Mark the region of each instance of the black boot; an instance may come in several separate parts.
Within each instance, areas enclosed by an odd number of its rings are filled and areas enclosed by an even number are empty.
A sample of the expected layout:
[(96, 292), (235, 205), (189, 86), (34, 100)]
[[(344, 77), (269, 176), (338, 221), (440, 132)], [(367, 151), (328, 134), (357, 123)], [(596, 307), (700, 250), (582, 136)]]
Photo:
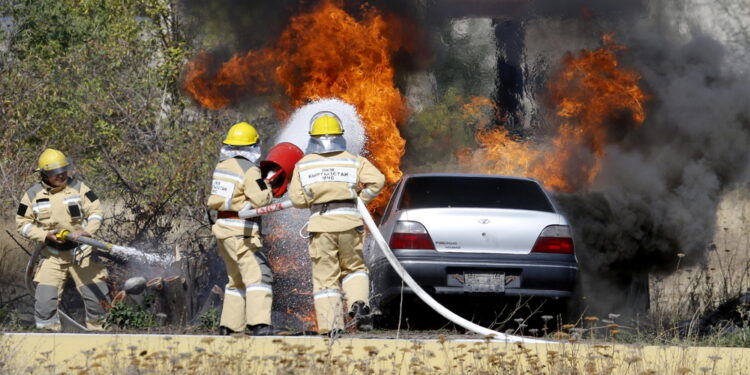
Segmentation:
[(219, 335), (223, 336), (227, 336), (231, 335), (235, 333), (235, 331), (230, 329), (229, 328), (224, 326), (220, 326), (219, 329)]
[(351, 317), (355, 320), (358, 331), (369, 331), (373, 329), (373, 318), (370, 313), (370, 309), (364, 301), (359, 300), (354, 302), (349, 312), (350, 317)]
[(273, 327), (267, 324), (258, 324), (254, 325), (247, 325), (248, 330), (248, 334), (252, 336), (271, 336), (275, 334)]

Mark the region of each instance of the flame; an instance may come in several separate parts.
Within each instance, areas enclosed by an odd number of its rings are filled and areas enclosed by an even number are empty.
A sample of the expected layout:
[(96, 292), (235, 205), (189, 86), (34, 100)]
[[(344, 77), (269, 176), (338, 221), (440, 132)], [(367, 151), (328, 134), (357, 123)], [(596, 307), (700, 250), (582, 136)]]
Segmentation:
[(316, 315), (314, 311), (309, 309), (303, 312), (297, 311), (291, 308), (287, 308), (287, 313), (288, 315), (296, 317), (302, 324), (303, 329), (307, 331), (312, 331), (317, 332), (318, 328)]
[(268, 255), (268, 261), (275, 274), (283, 277), (288, 275), (293, 276), (305, 269), (307, 264), (290, 248), (286, 247), (283, 239), (292, 238), (297, 235), (282, 225), (274, 225), (270, 228), (270, 232), (265, 237), (264, 242), (274, 251), (270, 251)]
[[(374, 8), (363, 6), (361, 17), (355, 18), (344, 11), (341, 3), (331, 0), (322, 2), (310, 12), (292, 17), (289, 24), (272, 47), (236, 55), (226, 62), (210, 78), (209, 67), (212, 62), (207, 53), (201, 53), (187, 67), (184, 89), (204, 107), (212, 109), (226, 108), (244, 94), (269, 92), (274, 85), (284, 92), (285, 99), (274, 103), (280, 119), (287, 117), (291, 109), (320, 98), (337, 97), (355, 106), (364, 123), (367, 140), (366, 147), (370, 160), (386, 177), (387, 184), (391, 185), (401, 177), (400, 160), (405, 150), (405, 140), (401, 137), (397, 124), (405, 119), (407, 113), (404, 99), (394, 84), (394, 70), (391, 56), (407, 42), (399, 40), (405, 33), (392, 32), (404, 28), (399, 19), (391, 17), (387, 19)], [(369, 207), (374, 208), (384, 207), (390, 194), (381, 194)]]
[(310, 291), (301, 291), (297, 288), (294, 288), (290, 290), (289, 293), (296, 294), (300, 295), (313, 296), (313, 293)]
[(210, 109), (222, 109), (233, 103), (236, 98), (251, 92), (256, 93), (268, 92), (271, 86), (267, 73), (269, 68), (273, 65), (273, 56), (265, 50), (259, 51), (250, 51), (243, 56), (235, 55), (228, 61), (223, 64), (212, 79), (206, 78), (209, 73), (209, 66), (213, 64), (213, 58), (203, 50), (195, 59), (187, 64), (187, 70), (185, 80), (184, 89), (203, 106)]
[[(553, 77), (548, 87), (550, 102), (556, 113), (557, 134), (546, 144), (535, 144), (524, 142), (508, 133), (505, 129), (479, 129), (475, 136), (480, 146), (480, 150), (462, 150), (457, 156), (461, 165), (478, 169), (483, 173), (527, 176), (540, 180), (550, 189), (566, 192), (581, 190), (590, 186), (600, 171), (606, 145), (618, 141), (617, 135), (628, 128), (637, 128), (646, 120), (643, 104), (647, 97), (638, 85), (640, 76), (637, 72), (620, 67), (615, 53), (626, 48), (613, 41), (611, 33), (603, 37), (603, 47), (593, 51), (582, 50), (577, 56), (568, 53), (563, 59), (561, 71)], [(470, 105), (464, 109), (469, 116), (474, 109)]]
[(299, 256), (296, 256), (296, 254), (280, 254), (274, 253), (268, 257), (269, 262), (271, 267), (274, 271), (274, 273), (281, 275), (293, 275), (299, 271), (305, 270), (305, 265), (299, 260)]

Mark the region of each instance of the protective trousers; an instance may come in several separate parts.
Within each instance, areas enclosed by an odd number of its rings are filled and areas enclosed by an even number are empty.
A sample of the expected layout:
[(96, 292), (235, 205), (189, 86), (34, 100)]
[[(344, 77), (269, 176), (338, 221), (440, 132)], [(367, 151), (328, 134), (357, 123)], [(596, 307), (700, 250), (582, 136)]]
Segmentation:
[(313, 292), (319, 333), (327, 333), (334, 329), (344, 329), (342, 298), (342, 290), (347, 302), (347, 310), (351, 309), (352, 304), (357, 301), (362, 301), (369, 306), (369, 277), (367, 268), (364, 263), (362, 252), (364, 235), (363, 227), (359, 227), (340, 232), (323, 232), (311, 233), (309, 252), (312, 262)]
[(76, 264), (64, 257), (58, 256), (50, 256), (43, 261), (34, 279), (38, 283), (35, 293), (35, 318), (37, 328), (59, 331), (61, 327), (57, 310), (59, 301), (62, 295), (64, 284), (69, 274), (72, 278), (84, 302), (87, 328), (93, 330), (103, 330), (103, 320), (105, 313), (105, 306), (109, 305), (108, 288), (105, 281), (107, 277), (107, 270), (102, 264), (96, 261), (90, 255), (83, 258), (80, 264)]
[(244, 330), (246, 325), (271, 324), (272, 288), (273, 276), (266, 257), (261, 251), (261, 242), (258, 236), (244, 236), (240, 235), (217, 240), (219, 254), (226, 264), (228, 279), (225, 289), (224, 301), (220, 325), (239, 333)]

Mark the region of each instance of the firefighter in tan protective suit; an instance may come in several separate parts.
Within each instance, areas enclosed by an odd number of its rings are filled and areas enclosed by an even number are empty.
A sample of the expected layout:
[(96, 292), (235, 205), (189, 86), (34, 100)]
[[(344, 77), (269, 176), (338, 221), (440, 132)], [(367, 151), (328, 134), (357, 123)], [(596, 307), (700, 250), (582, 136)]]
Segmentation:
[(102, 324), (105, 311), (103, 307), (109, 303), (106, 281), (107, 271), (94, 255), (92, 248), (69, 241), (61, 241), (54, 235), (61, 230), (69, 230), (74, 238), (81, 236), (90, 236), (98, 230), (102, 221), (102, 211), (96, 194), (83, 183), (70, 175), (71, 163), (61, 151), (46, 148), (39, 158), (38, 163), (41, 181), (33, 185), (22, 197), (16, 216), (17, 229), (22, 236), (45, 245), (42, 253), (45, 257), (34, 279), (37, 284), (35, 295), (35, 319), (37, 327), (57, 331), (61, 329), (57, 308), (67, 276), (71, 275), (84, 302), (87, 328), (94, 330), (102, 330)]
[(366, 204), (377, 196), (384, 186), (385, 180), (384, 175), (366, 159), (347, 152), (342, 123), (333, 112), (321, 112), (312, 117), (310, 129), (310, 139), (305, 156), (296, 165), (289, 188), (289, 197), (296, 208), (310, 207), (311, 214), (307, 229), (310, 233), (309, 255), (312, 261), (313, 293), (319, 333), (335, 337), (344, 332), (342, 297), (346, 299), (348, 314), (355, 319), (358, 329), (367, 331), (373, 327), (369, 307), (369, 274), (364, 262), (362, 252), (364, 236), (363, 220), (356, 207), (357, 196)]
[(219, 333), (223, 335), (244, 331), (246, 327), (251, 335), (269, 335), (273, 333), (271, 325), (272, 290), (273, 276), (266, 257), (262, 250), (259, 219), (240, 219), (237, 212), (243, 209), (260, 207), (271, 203), (272, 195), (271, 187), (261, 176), (261, 171), (256, 165), (261, 155), (258, 134), (255, 128), (246, 122), (241, 122), (232, 126), (228, 132), (220, 152), (219, 162), (214, 171), (210, 196), (208, 200), (208, 207), (218, 211), (216, 223), (211, 227), (217, 241), (219, 254), (226, 264), (228, 280), (225, 290)]

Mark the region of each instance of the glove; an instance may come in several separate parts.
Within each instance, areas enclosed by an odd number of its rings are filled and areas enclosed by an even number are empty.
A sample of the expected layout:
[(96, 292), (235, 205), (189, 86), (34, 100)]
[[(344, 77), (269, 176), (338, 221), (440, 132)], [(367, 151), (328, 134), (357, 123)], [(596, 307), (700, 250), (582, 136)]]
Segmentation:
[(73, 241), (77, 240), (79, 236), (91, 237), (91, 234), (85, 231), (81, 230), (79, 230), (72, 232), (70, 235)]
[(59, 244), (63, 243), (63, 241), (59, 240), (56, 235), (57, 233), (54, 231), (49, 231), (46, 236), (46, 241)]

